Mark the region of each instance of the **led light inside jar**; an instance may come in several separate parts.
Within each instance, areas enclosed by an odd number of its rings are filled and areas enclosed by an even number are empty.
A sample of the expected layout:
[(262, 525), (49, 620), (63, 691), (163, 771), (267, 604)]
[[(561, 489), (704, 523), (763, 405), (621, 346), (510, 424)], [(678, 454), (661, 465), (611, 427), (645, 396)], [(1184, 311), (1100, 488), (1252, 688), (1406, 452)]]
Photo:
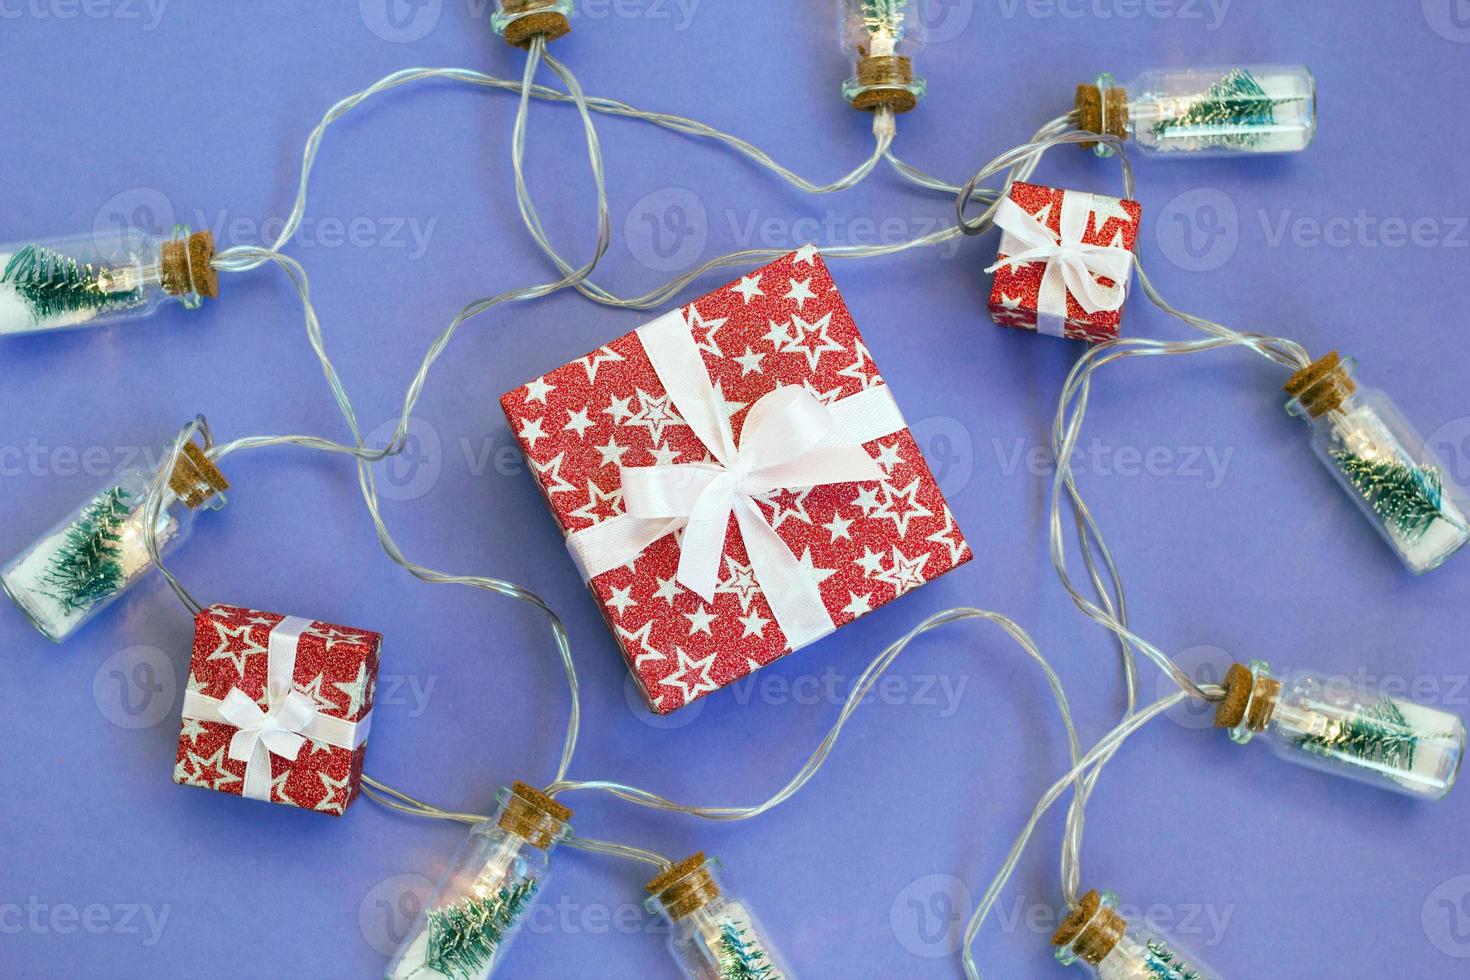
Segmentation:
[(651, 913), (661, 916), (669, 925), (668, 949), (687, 980), (795, 980), (795, 975), (785, 964), (752, 914), (743, 902), (724, 893), (716, 876), (720, 863), (699, 853), (673, 866), (647, 884), (651, 897), (644, 903)]
[[(1120, 84), (1109, 73), (1100, 74), (1094, 83), (1078, 86), (1076, 100), (1079, 129), (1131, 140), (1140, 151), (1151, 156), (1213, 156), (1292, 153), (1307, 149), (1316, 132), (1316, 85), (1309, 70), (1301, 66), (1236, 66), (1219, 68), (1153, 70), (1145, 73), (1137, 80)], [(1104, 143), (1085, 143), (1101, 156), (1111, 155), (1112, 149)]]
[(564, 36), (571, 31), (570, 17), (574, 8), (573, 0), (497, 0), (497, 8), (491, 19), (492, 28), (512, 46), (526, 48), (539, 36), (550, 42)]
[(1133, 925), (1118, 913), (1118, 897), (1112, 892), (1089, 891), (1066, 917), (1053, 935), (1054, 955), (1063, 964), (1081, 963), (1101, 980), (1207, 980), (1218, 975), (1204, 967), (1197, 958), (1183, 952), (1175, 940), (1149, 922)]
[(1417, 703), (1390, 697), (1365, 687), (1305, 672), (1274, 678), (1266, 662), (1255, 660), (1248, 665), (1234, 664), (1226, 677), (1227, 697), (1217, 708), (1216, 725), (1229, 729), (1232, 740), (1244, 745), (1260, 734), (1279, 757), (1312, 768), (1336, 774), (1412, 796), (1433, 800), (1443, 799), (1455, 782), (1464, 751), (1465, 731), (1463, 722), (1457, 715)]
[(1384, 392), (1360, 386), (1356, 379), (1356, 362), (1332, 352), (1294, 375), (1287, 385), (1288, 411), (1312, 425), (1312, 449), (1358, 505), (1360, 509), (1411, 572), (1422, 573), (1435, 569), (1470, 542), (1470, 505), (1433, 448), (1427, 445)]
[(198, 308), (204, 297), (218, 297), (218, 280), (211, 263), (215, 254), (212, 236), (206, 231), (191, 234), (181, 225), (170, 239), (159, 240), (134, 227), (117, 232), (0, 245), (0, 335), (35, 333), (104, 325), (149, 315), (168, 299), (179, 300), (188, 309)]
[(913, 75), (912, 56), (922, 29), (917, 0), (838, 0), (839, 32), (844, 52), (855, 62), (855, 74), (843, 84), (843, 97), (855, 108), (871, 111), (886, 107), (896, 113), (911, 111), (928, 91), (924, 79)]
[(500, 790), (497, 814), (473, 828), (428, 907), (417, 918), (406, 939), (383, 974), (387, 980), (487, 980), (502, 963), (530, 908), (548, 878), (550, 851), (570, 834), (571, 810), (524, 783)]
[[(0, 584), (44, 635), (60, 643), (90, 621), (151, 570), (151, 561), (146, 542), (147, 511), (155, 490), (157, 466), (126, 469), (91, 496), (84, 503), (0, 569)], [(172, 553), (189, 538), (197, 511), (223, 508), (229, 484), (206, 453), (205, 449), (192, 442), (184, 443), (157, 514), (155, 529), (161, 557)], [(165, 461), (173, 454), (170, 445), (159, 458)]]

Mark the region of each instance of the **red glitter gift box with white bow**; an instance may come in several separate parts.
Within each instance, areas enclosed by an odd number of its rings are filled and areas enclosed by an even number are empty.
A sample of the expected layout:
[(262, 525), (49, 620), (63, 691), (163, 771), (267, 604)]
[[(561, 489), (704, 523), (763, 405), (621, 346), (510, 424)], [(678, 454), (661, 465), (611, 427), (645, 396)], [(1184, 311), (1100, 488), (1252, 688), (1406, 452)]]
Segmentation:
[(341, 816), (358, 795), (381, 650), (381, 634), (316, 621), (218, 604), (198, 613), (174, 776), (175, 782)]
[(664, 715), (745, 676), (969, 560), (971, 556), (955, 520), (815, 247), (807, 246), (504, 395), (501, 405), (584, 580), (588, 583), (650, 707)]
[(998, 324), (1070, 339), (1098, 342), (1118, 338), (1141, 218), (1141, 207), (1136, 201), (1018, 182), (1000, 202), (995, 224), (1003, 230), (998, 261), (988, 270), (996, 273), (989, 304), (993, 320)]

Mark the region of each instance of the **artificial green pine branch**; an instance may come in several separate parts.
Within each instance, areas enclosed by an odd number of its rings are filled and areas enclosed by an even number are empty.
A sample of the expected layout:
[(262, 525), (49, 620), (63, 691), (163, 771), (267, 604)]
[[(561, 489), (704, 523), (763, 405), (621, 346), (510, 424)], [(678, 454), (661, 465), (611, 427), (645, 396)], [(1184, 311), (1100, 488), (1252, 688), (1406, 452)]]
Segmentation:
[(1220, 81), (1213, 85), (1185, 111), (1177, 116), (1154, 123), (1152, 134), (1157, 137), (1165, 137), (1179, 130), (1186, 130), (1181, 135), (1200, 137), (1221, 145), (1252, 146), (1263, 138), (1265, 129), (1274, 123), (1276, 100), (1269, 96), (1254, 77), (1247, 70), (1233, 69)]
[(470, 896), (452, 905), (427, 912), (430, 932), (424, 967), (450, 977), (469, 980), (492, 962), (504, 938), (531, 902), (537, 887), (536, 881), (530, 878), (519, 881), (510, 889), (502, 888), (490, 898)]
[(722, 924), (717, 954), (721, 980), (781, 980), (780, 974), (770, 962), (758, 940), (750, 936), (747, 930), (731, 919)]
[(142, 298), (141, 289), (109, 290), (104, 287), (101, 275), (95, 267), (41, 246), (32, 244), (24, 247), (10, 258), (0, 276), (0, 284), (10, 284), (29, 308), (37, 322), (68, 313), (93, 310), (98, 311), (132, 305)]
[(1405, 772), (1412, 770), (1420, 738), (1408, 724), (1396, 702), (1389, 698), (1384, 698), (1350, 718), (1339, 721), (1327, 734), (1303, 737), (1297, 744), (1306, 751), (1322, 755), (1341, 754), (1389, 769)]
[(1148, 960), (1146, 966), (1150, 980), (1203, 980), (1203, 975), (1197, 970), (1189, 966), (1172, 948), (1161, 942), (1154, 940), (1147, 943)]
[(1432, 467), (1419, 467), (1391, 460), (1369, 460), (1345, 449), (1333, 452), (1333, 459), (1372, 508), (1399, 536), (1410, 542), (1422, 537), (1436, 519), (1443, 517), (1443, 479), (1439, 469)]
[(861, 5), (865, 25), (870, 33), (879, 30), (884, 30), (896, 38), (902, 36), (909, 0), (862, 0)]
[(121, 561), (122, 526), (129, 516), (128, 492), (121, 487), (112, 487), (98, 496), (64, 532), (64, 540), (50, 560), (42, 581), (47, 586), (49, 595), (70, 610), (84, 610), (116, 592), (126, 575)]

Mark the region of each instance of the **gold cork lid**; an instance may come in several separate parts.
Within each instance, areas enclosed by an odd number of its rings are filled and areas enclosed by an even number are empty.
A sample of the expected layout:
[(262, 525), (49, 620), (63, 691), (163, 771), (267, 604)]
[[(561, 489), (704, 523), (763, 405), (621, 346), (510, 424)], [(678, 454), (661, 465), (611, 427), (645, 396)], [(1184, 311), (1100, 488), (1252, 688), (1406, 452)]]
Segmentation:
[[(1095, 84), (1084, 84), (1077, 87), (1075, 103), (1079, 128), (1084, 131), (1114, 136), (1121, 140), (1126, 140), (1129, 109), (1126, 89), (1110, 86), (1105, 89)], [(1095, 140), (1078, 144), (1084, 149), (1093, 149), (1098, 145)]]
[(1104, 906), (1098, 891), (1092, 890), (1085, 894), (1077, 905), (1061, 923), (1052, 938), (1053, 945), (1058, 947), (1069, 946), (1087, 963), (1096, 966), (1107, 956), (1122, 938), (1127, 928), (1127, 922), (1110, 908)]
[(525, 14), (506, 24), (504, 32), (504, 40), (514, 47), (528, 48), (536, 37), (543, 37), (549, 42), (569, 34), (572, 28), (569, 19), (559, 11), (539, 9), (548, 5), (546, 0), (503, 0), (502, 9), (505, 14)]
[(171, 490), (190, 510), (197, 509), (215, 495), (229, 489), (229, 482), (203, 449), (196, 442), (189, 441), (184, 443), (176, 464), (168, 482)]
[(714, 881), (704, 852), (699, 852), (672, 866), (653, 879), (645, 886), (647, 891), (657, 897), (666, 910), (670, 918), (676, 921), (685, 917), (720, 897), (719, 885)]
[(218, 297), (218, 276), (212, 265), (216, 247), (211, 234), (208, 230), (194, 233), (186, 239), (174, 239), (163, 243), (161, 248), (160, 271), (162, 289), (171, 295), (184, 295), (193, 293), (213, 299)]
[(536, 848), (546, 851), (562, 831), (562, 825), (571, 819), (574, 812), (545, 794), (522, 782), (516, 781), (512, 786), (498, 823), (501, 828), (520, 837)]
[(1281, 688), (1281, 681), (1267, 676), (1257, 676), (1243, 664), (1235, 663), (1228, 670), (1225, 683), (1226, 697), (1217, 707), (1215, 722), (1216, 727), (1235, 728), (1243, 723), (1252, 731), (1262, 731), (1271, 720)]
[(855, 96), (851, 103), (854, 108), (870, 111), (886, 106), (899, 115), (913, 110), (918, 104), (918, 97), (906, 87), (913, 84), (912, 62), (910, 58), (896, 55), (878, 56), (863, 55), (857, 64), (857, 80), (866, 90)]
[(1347, 371), (1344, 363), (1338, 352), (1334, 351), (1315, 361), (1292, 376), (1285, 387), (1285, 391), (1300, 403), (1309, 416), (1314, 419), (1336, 409), (1358, 389), (1356, 383)]

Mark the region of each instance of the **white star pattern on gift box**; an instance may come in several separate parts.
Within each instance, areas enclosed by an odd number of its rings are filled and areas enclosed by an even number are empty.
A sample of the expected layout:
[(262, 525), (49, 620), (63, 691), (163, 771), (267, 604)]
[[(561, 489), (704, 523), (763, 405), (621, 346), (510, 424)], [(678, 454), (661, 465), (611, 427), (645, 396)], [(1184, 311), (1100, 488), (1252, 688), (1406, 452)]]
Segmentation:
[(747, 407), (747, 403), (733, 401), (725, 398), (723, 391), (723, 382), (715, 382), (714, 390), (722, 411), (727, 421), (732, 419)]
[(289, 770), (282, 773), (272, 781), (271, 790), (271, 796), (274, 801), (281, 802), (300, 807), (300, 803), (288, 795), (286, 791), (286, 783), (291, 774)]
[(359, 661), (357, 674), (353, 680), (345, 682), (333, 682), (333, 686), (348, 697), (348, 703), (345, 710), (345, 717), (350, 718), (356, 715), (371, 697), (373, 684), (373, 677), (369, 674), (365, 663)]
[(622, 457), (628, 452), (630, 447), (619, 445), (614, 437), (610, 436), (606, 445), (593, 446), (601, 456), (600, 466), (612, 466), (617, 467), (621, 465)]
[(799, 315), (793, 315), (791, 322), (791, 333), (785, 337), (785, 342), (779, 349), (785, 353), (801, 353), (806, 357), (810, 369), (815, 372), (823, 354), (829, 352), (840, 352), (844, 350), (843, 346), (833, 341), (829, 334), (832, 314), (828, 312), (813, 322), (806, 321)]
[(772, 621), (756, 612), (738, 618), (743, 628), (742, 638), (754, 636), (762, 639), (764, 627)]
[(322, 686), (325, 682), (325, 676), (320, 674), (303, 686), (297, 685), (296, 689), (310, 698), (319, 710), (326, 711), (335, 711), (339, 708), (335, 701), (327, 697), (322, 690)]
[(1001, 308), (1007, 311), (1017, 311), (1022, 309), (1023, 298), (1013, 298), (1002, 290), (1000, 301)]
[(658, 583), (658, 587), (653, 594), (654, 598), (663, 599), (672, 607), (674, 601), (682, 587), (676, 582), (676, 575), (665, 578), (656, 576)]
[(330, 654), (339, 646), (361, 647), (371, 645), (372, 637), (364, 632), (330, 624), (321, 627), (313, 626), (307, 630), (306, 634), (314, 635), (324, 640), (326, 652)]
[(762, 373), (761, 360), (767, 355), (763, 353), (754, 353), (751, 347), (747, 346), (744, 355), (739, 355), (732, 359), (741, 365), (741, 377), (754, 373)]
[(547, 436), (542, 427), (544, 419), (521, 419), (521, 428), (518, 434), (519, 438), (526, 440), (533, 450), (538, 440)]
[(850, 591), (849, 595), (850, 601), (841, 612), (857, 617), (865, 614), (871, 611), (870, 596), (866, 594), (860, 595)]
[(620, 616), (629, 608), (638, 607), (638, 602), (631, 597), (633, 586), (629, 585), (621, 588), (616, 587), (612, 588), (612, 596), (606, 601), (608, 606), (616, 610), (616, 615)]
[(549, 392), (555, 391), (555, 386), (546, 383), (543, 378), (538, 378), (526, 385), (526, 402), (540, 401), (545, 406)]
[(350, 791), (350, 785), (348, 779), (336, 780), (332, 779), (326, 771), (319, 771), (317, 774), (320, 778), (327, 795), (315, 809), (324, 812), (334, 813), (339, 815), (344, 814)]
[(207, 660), (229, 660), (235, 667), (238, 674), (243, 677), (245, 673), (247, 657), (254, 655), (263, 655), (268, 652), (266, 646), (256, 641), (252, 635), (254, 627), (248, 624), (237, 626), (228, 626), (216, 620), (209, 620), (217, 633), (218, 646), (208, 655)]
[(744, 305), (748, 305), (754, 297), (765, 295), (760, 285), (761, 279), (759, 273), (753, 275), (742, 277), (738, 284), (731, 287), (732, 291), (741, 295)]
[(831, 542), (835, 544), (838, 540), (851, 540), (851, 533), (850, 529), (854, 519), (842, 517), (840, 511), (835, 512), (832, 521), (822, 525), (830, 532)]
[(951, 565), (955, 565), (968, 550), (968, 546), (960, 534), (959, 529), (955, 526), (951, 512), (946, 507), (944, 511), (945, 525), (942, 529), (926, 537), (926, 541), (945, 546), (949, 553)]
[(898, 441), (891, 444), (879, 444), (879, 452), (875, 459), (878, 465), (891, 475), (891, 471), (895, 467), (903, 465), (904, 460), (898, 449)]
[[(635, 633), (616, 626), (618, 633), (624, 641), (624, 647), (634, 654), (635, 668), (641, 668), (645, 663), (659, 662), (667, 659), (667, 655), (654, 647), (651, 641), (651, 633), (655, 620), (648, 620)], [(636, 650), (631, 646), (636, 643)]]
[(873, 519), (887, 518), (893, 521), (900, 539), (907, 536), (910, 521), (914, 518), (932, 516), (932, 512), (917, 500), (920, 481), (916, 478), (901, 490), (895, 490), (891, 483), (883, 482), (882, 487), (884, 498), (882, 505), (869, 516)]
[(753, 499), (772, 509), (769, 521), (773, 529), (779, 530), (789, 517), (804, 523), (811, 524), (812, 522), (806, 508), (806, 502), (811, 490), (796, 490), (782, 489), (763, 494), (753, 495)]
[(648, 429), (654, 445), (662, 444), (665, 427), (687, 426), (683, 419), (676, 412), (668, 395), (652, 396), (638, 388), (635, 393), (640, 405), (639, 410), (627, 420), (626, 425)]
[(575, 412), (567, 411), (568, 421), (563, 427), (563, 431), (575, 431), (579, 440), (583, 438), (587, 429), (593, 428), (596, 424), (588, 418), (588, 408), (584, 406)]
[(816, 298), (816, 294), (810, 289), (810, 280), (802, 280), (790, 279), (790, 290), (785, 294), (784, 299), (795, 301), (800, 309), (804, 309), (804, 305), (807, 300)]
[(738, 562), (731, 556), (725, 555), (724, 560), (729, 576), (717, 583), (715, 590), (716, 594), (734, 594), (741, 603), (742, 612), (748, 612), (751, 601), (762, 592), (750, 565)]
[(816, 257), (819, 255), (819, 249), (814, 244), (806, 244), (798, 249), (794, 254), (793, 259), (793, 264), (804, 264), (814, 266)]
[(835, 574), (835, 570), (815, 567), (809, 547), (806, 547), (799, 559), (799, 563), (809, 579), (816, 585), (820, 585)]
[(657, 466), (666, 466), (675, 464), (681, 455), (681, 451), (671, 446), (657, 446), (647, 451)]
[(595, 525), (621, 513), (623, 493), (620, 487), (604, 492), (595, 482), (588, 480), (588, 502), (568, 516), (588, 521)]
[(842, 397), (844, 393), (841, 387), (837, 387), (824, 391), (820, 391), (808, 380), (803, 380), (802, 387), (823, 405), (830, 405)]
[(864, 343), (860, 339), (855, 341), (856, 358), (853, 363), (837, 372), (838, 376), (857, 380), (862, 390), (882, 386), (883, 382)]
[(539, 464), (532, 460), (531, 464), (541, 477), (541, 483), (545, 493), (550, 494), (569, 492), (576, 492), (576, 487), (565, 480), (561, 473), (561, 468), (564, 462), (566, 453), (562, 452), (545, 464)]
[(221, 791), (235, 783), (243, 783), (242, 778), (227, 771), (225, 767), (226, 746), (222, 745), (208, 757), (204, 757), (191, 751), (186, 753), (186, 759), (176, 765), (175, 780), (191, 785)]
[(721, 318), (705, 319), (695, 306), (690, 306), (688, 312), (689, 325), (698, 349), (718, 357), (725, 357), (723, 351), (719, 348), (716, 338), (716, 333), (726, 323), (728, 318)]
[(585, 369), (589, 384), (595, 384), (599, 367), (604, 364), (624, 361), (624, 357), (606, 346), (578, 361)]
[(701, 609), (691, 613), (682, 614), (689, 620), (689, 631), (691, 636), (701, 633), (713, 637), (711, 627), (719, 617), (707, 609)]
[(191, 718), (184, 718), (182, 722), (180, 735), (181, 739), (187, 739), (193, 741), (206, 734), (203, 723), (197, 719)]
[(862, 568), (865, 577), (873, 577), (881, 572), (884, 556), (882, 552), (875, 551), (865, 546), (863, 556), (854, 560), (855, 564)]
[(631, 407), (632, 397), (619, 398), (610, 396), (609, 404), (602, 413), (612, 416), (615, 424), (622, 424), (634, 414)]
[(693, 659), (681, 648), (676, 647), (677, 665), (675, 672), (660, 680), (660, 684), (677, 689), (680, 693), (685, 705), (701, 694), (716, 690), (718, 686), (709, 675), (717, 655), (714, 651), (702, 659)]
[(762, 339), (771, 344), (779, 352), (790, 340), (788, 326), (768, 319), (769, 328)]
[(924, 584), (924, 568), (931, 554), (927, 551), (919, 553), (913, 558), (904, 555), (897, 546), (892, 546), (892, 565), (880, 571), (874, 576), (875, 580), (894, 586), (897, 594), (902, 595), (916, 586)]
[(862, 487), (852, 502), (852, 505), (861, 509), (865, 516), (871, 516), (872, 511), (878, 509), (880, 505), (878, 499), (879, 487), (874, 485), (868, 485)]

